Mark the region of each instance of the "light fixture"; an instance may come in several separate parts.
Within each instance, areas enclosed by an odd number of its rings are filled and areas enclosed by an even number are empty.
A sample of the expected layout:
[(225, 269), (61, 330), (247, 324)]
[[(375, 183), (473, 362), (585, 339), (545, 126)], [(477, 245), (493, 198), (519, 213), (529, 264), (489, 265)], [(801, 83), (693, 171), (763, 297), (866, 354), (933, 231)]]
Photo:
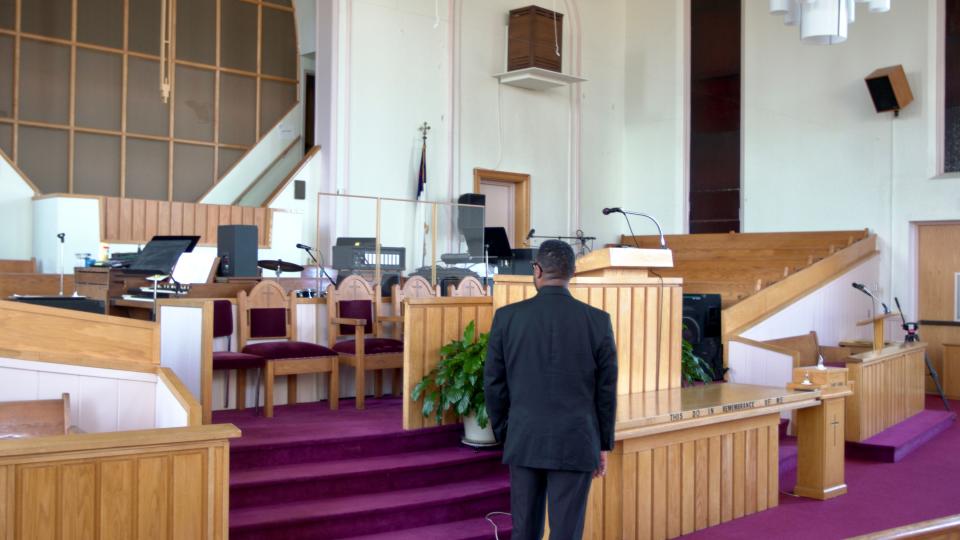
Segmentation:
[(867, 3), (871, 12), (886, 12), (890, 10), (891, 0), (769, 0), (770, 14), (783, 16), (785, 25), (799, 26), (802, 42), (816, 44), (836, 44), (846, 41), (849, 24), (855, 21), (856, 3)]
[(160, 60), (159, 64), (160, 76), (160, 92), (163, 103), (167, 103), (169, 99), (171, 91), (171, 74), (173, 70), (173, 45), (174, 25), (174, 4), (175, 0), (161, 0), (160, 27)]

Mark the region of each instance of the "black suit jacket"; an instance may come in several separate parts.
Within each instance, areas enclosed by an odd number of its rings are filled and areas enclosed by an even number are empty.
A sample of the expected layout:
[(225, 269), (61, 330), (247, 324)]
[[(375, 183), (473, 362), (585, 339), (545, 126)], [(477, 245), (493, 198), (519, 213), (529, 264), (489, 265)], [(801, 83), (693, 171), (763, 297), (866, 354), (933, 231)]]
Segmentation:
[(505, 443), (503, 463), (534, 468), (577, 471), (593, 471), (599, 466), (599, 451), (613, 449), (617, 382), (616, 350), (610, 318), (607, 313), (574, 299), (565, 287), (543, 287), (535, 297), (497, 309), (491, 330), (484, 374), (486, 405), (497, 440)]

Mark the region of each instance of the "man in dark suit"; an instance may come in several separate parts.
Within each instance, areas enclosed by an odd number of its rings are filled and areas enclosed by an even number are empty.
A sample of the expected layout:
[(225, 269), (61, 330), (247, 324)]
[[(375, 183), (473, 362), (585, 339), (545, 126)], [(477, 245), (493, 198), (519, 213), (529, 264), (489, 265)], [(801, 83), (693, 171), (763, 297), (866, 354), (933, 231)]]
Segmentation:
[(613, 449), (617, 377), (616, 352), (610, 317), (604, 312), (574, 299), (567, 288), (575, 268), (575, 257), (570, 245), (552, 239), (541, 245), (534, 264), (534, 283), (538, 293), (535, 297), (497, 309), (491, 329), (484, 376), (486, 405), (497, 440), (504, 443), (503, 462), (510, 466), (513, 539), (518, 540), (539, 540), (543, 533), (546, 500), (549, 508), (551, 539), (581, 539), (587, 498), (592, 478), (605, 475), (607, 452)]

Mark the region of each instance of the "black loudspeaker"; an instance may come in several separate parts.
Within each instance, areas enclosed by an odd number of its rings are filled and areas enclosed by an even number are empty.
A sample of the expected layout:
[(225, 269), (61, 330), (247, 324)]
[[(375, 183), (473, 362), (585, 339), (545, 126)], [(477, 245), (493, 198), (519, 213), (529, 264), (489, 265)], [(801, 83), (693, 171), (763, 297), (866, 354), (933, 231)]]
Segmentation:
[(722, 380), (724, 375), (722, 342), (721, 337), (721, 296), (717, 294), (683, 294), (683, 338), (690, 342), (696, 355), (703, 359), (711, 366), (715, 380)]
[(217, 251), (220, 258), (220, 267), (217, 275), (225, 277), (258, 277), (258, 271), (257, 263), (258, 257), (258, 228), (254, 225), (222, 225), (218, 226)]
[(896, 65), (876, 70), (864, 78), (876, 110), (879, 113), (891, 111), (898, 112), (914, 100), (913, 96), (902, 65)]
[[(484, 208), (462, 207), (457, 207), (457, 222), (459, 231), (463, 236), (468, 248), (468, 252), (472, 255), (479, 256), (483, 256), (484, 226)], [(465, 204), (479, 206), (485, 206), (485, 194), (466, 193), (459, 196), (458, 200), (458, 204)]]

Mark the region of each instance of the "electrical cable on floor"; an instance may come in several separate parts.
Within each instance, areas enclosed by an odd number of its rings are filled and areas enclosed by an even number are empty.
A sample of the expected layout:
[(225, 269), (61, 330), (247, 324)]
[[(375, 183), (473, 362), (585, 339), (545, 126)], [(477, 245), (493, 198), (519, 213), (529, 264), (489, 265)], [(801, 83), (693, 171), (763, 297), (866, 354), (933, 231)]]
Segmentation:
[(498, 529), (499, 531), (497, 524), (490, 517), (496, 515), (512, 516), (512, 514), (505, 512), (498, 512), (497, 511), (486, 514), (485, 519), (494, 527), (495, 540), (499, 540)]

